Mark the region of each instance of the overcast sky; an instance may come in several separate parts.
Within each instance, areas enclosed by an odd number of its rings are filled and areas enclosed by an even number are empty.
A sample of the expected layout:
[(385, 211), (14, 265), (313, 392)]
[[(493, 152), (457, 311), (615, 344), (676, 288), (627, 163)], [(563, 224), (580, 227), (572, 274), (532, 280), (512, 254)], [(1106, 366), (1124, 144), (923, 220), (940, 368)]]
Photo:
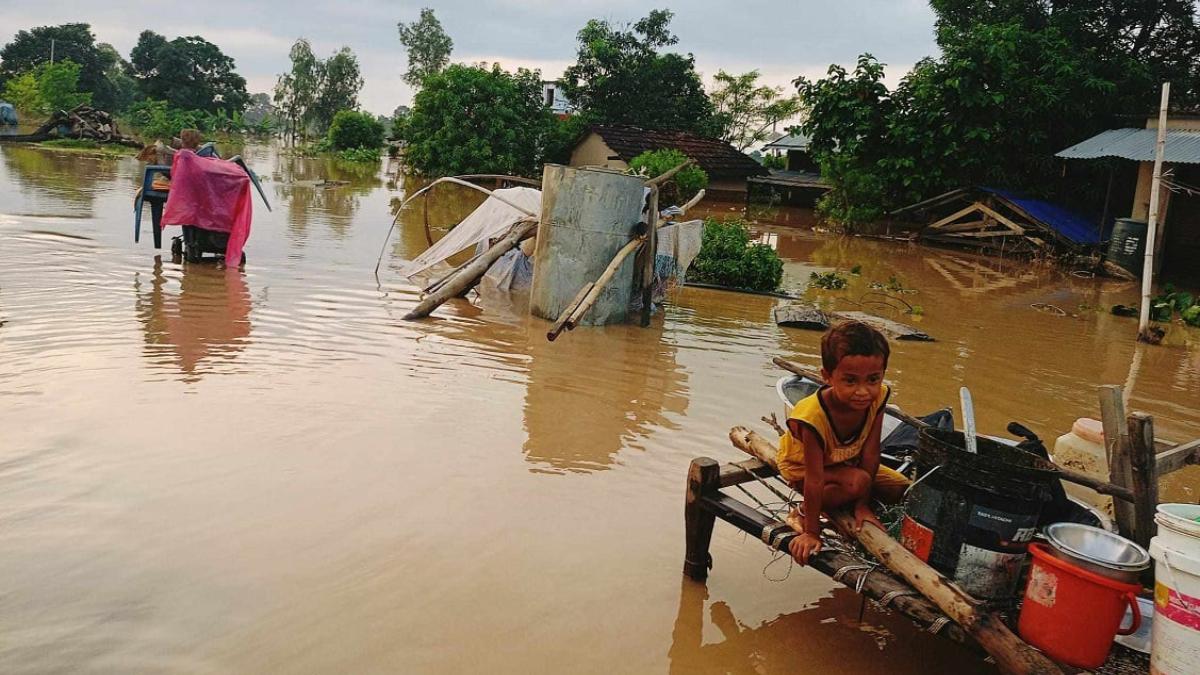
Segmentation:
[(355, 0), (329, 1), (289, 0), (174, 2), (131, 0), (0, 0), (0, 44), (8, 44), (19, 30), (71, 22), (89, 22), (98, 41), (112, 44), (126, 59), (142, 30), (150, 29), (170, 39), (196, 34), (215, 44), (234, 61), (250, 92), (271, 92), (279, 75), (289, 69), (288, 50), (298, 37), (308, 38), (318, 56), (327, 57), (346, 45), (357, 55), (365, 82), (359, 103), (371, 113), (390, 115), (397, 105), (410, 104), (413, 92), (399, 79), (407, 61), (398, 39), (396, 22), (417, 20), (421, 7), (431, 7), (454, 42), (452, 62), (499, 61), (508, 71), (521, 67), (540, 69), (544, 79), (555, 79), (576, 59), (576, 34), (591, 17), (631, 24), (654, 8), (667, 8), (676, 13), (670, 27), (680, 40), (674, 50), (693, 54), (706, 87), (720, 68), (734, 74), (759, 69), (765, 82), (787, 87), (796, 75), (821, 76), (832, 62), (852, 66), (859, 54), (868, 51), (887, 64), (887, 81), (893, 85), (919, 58), (934, 54), (933, 15), (925, 0), (797, 0), (768, 2), (757, 0), (677, 0), (669, 2), (546, 0), (476, 0), (472, 2)]

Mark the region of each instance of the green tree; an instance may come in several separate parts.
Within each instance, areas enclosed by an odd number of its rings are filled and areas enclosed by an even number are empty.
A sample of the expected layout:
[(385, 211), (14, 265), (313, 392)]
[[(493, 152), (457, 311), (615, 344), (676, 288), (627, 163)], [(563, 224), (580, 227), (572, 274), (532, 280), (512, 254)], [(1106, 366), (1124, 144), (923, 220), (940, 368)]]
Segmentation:
[(606, 21), (593, 19), (578, 33), (579, 48), (576, 63), (566, 69), (562, 82), (565, 95), (589, 118), (601, 122), (661, 129), (711, 132), (712, 105), (694, 68), (694, 58), (691, 54), (659, 53), (658, 49), (676, 44), (679, 40), (667, 29), (673, 14), (668, 10), (653, 10), (629, 29), (616, 29)]
[(328, 134), (328, 139), (332, 147), (337, 150), (361, 149), (377, 150), (383, 143), (384, 130), (383, 125), (370, 114), (347, 110), (337, 112), (333, 119)]
[(321, 60), (315, 56), (309, 42), (301, 37), (292, 46), (289, 53), (292, 66), (289, 72), (279, 76), (274, 92), (274, 101), (279, 108), (285, 122), (285, 131), (294, 143), (297, 136), (306, 135), (312, 116), (312, 110), (319, 93), (324, 68)]
[(711, 98), (714, 108), (713, 126), (719, 131), (719, 137), (741, 150), (767, 139), (769, 132), (779, 124), (798, 115), (802, 107), (799, 96), (782, 97), (783, 88), (758, 85), (759, 71), (753, 71), (740, 75), (734, 75), (720, 69), (714, 79), (715, 85), (711, 94)]
[(108, 87), (108, 103), (101, 107), (113, 112), (123, 112), (137, 99), (138, 93), (137, 82), (128, 74), (129, 64), (110, 43), (100, 43), (97, 48), (103, 56), (104, 61), (112, 64), (104, 72)]
[(105, 73), (116, 63), (112, 53), (101, 49), (97, 46), (89, 24), (83, 23), (74, 23), (55, 26), (46, 26), (19, 31), (12, 41), (0, 49), (0, 89), (9, 80), (42, 64), (50, 62), (52, 49), (54, 62), (68, 60), (80, 65), (79, 91), (93, 94), (93, 104), (105, 109), (114, 109), (114, 93)]
[(1116, 88), (1112, 100), (1122, 114), (1154, 107), (1162, 81), (1172, 81), (1172, 100), (1179, 108), (1190, 109), (1200, 103), (1200, 33), (1197, 29), (1200, 13), (1194, 0), (930, 0), (937, 15), (938, 43), (943, 46), (963, 40), (979, 25), (1016, 24), (1033, 33), (1053, 28), (1076, 50), (1090, 54), (1095, 75), (1113, 82)]
[(358, 109), (358, 94), (361, 90), (364, 81), (361, 75), (357, 58), (349, 47), (344, 46), (322, 64), (320, 80), (315, 101), (312, 108), (312, 121), (318, 130), (325, 130), (329, 128), (335, 115), (343, 111)]
[(243, 112), (249, 100), (245, 79), (235, 72), (235, 61), (223, 53), (220, 48), (199, 36), (179, 37), (171, 41), (152, 31), (147, 30), (142, 32), (131, 54), (131, 74), (138, 83), (143, 96), (150, 99), (167, 101), (171, 107), (215, 113), (220, 109), (229, 115)]
[(5, 97), (19, 110), (41, 114), (48, 114), (57, 110), (68, 110), (78, 105), (91, 102), (92, 94), (77, 92), (77, 84), (80, 76), (81, 66), (69, 60), (41, 64), (9, 81), (4, 90)]
[(540, 72), (521, 69), (514, 74), (504, 71), (495, 63), (491, 69), (457, 64), (429, 76), (417, 96), (407, 127), (408, 144), (405, 158), (411, 167), (426, 175), (450, 175), (480, 173), (527, 175), (534, 173), (543, 159), (549, 135), (554, 127), (554, 117), (543, 104)]
[(453, 47), (453, 41), (444, 31), (440, 22), (431, 8), (422, 8), (418, 21), (407, 23), (401, 22), (397, 24), (400, 41), (407, 53), (408, 69), (402, 77), (405, 82), (416, 89), (421, 88), (425, 79), (431, 75), (442, 71), (448, 63)]
[(873, 222), (883, 214), (886, 194), (882, 181), (877, 176), (879, 163), (886, 153), (886, 130), (893, 114), (894, 105), (887, 87), (883, 84), (884, 66), (867, 53), (860, 57), (853, 74), (837, 64), (830, 66), (826, 78), (814, 82), (802, 77), (795, 80), (799, 95), (808, 111), (807, 119), (797, 129), (809, 137), (809, 149), (823, 176), (833, 187), (817, 204), (818, 210), (824, 217), (851, 229)]

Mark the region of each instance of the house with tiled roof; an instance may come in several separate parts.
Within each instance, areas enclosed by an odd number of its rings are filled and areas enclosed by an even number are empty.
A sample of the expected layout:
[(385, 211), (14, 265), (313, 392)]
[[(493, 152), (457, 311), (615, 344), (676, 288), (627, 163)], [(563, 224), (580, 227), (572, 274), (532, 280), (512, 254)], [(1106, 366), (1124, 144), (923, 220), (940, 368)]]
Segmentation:
[(752, 176), (766, 176), (769, 172), (755, 160), (723, 141), (687, 132), (644, 129), (638, 127), (594, 124), (574, 145), (570, 162), (570, 166), (596, 166), (624, 170), (629, 168), (629, 162), (644, 152), (662, 149), (676, 149), (694, 159), (709, 176), (708, 193), (727, 193), (743, 198), (748, 190), (747, 180)]

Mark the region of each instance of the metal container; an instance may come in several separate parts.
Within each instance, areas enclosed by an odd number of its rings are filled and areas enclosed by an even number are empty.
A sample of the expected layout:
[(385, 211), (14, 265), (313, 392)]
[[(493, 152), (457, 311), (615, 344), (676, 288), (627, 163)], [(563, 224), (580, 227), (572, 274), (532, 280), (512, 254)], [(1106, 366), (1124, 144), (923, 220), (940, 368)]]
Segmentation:
[(1143, 270), (1143, 261), (1149, 224), (1145, 221), (1123, 218), (1115, 221), (1107, 249), (1106, 260), (1117, 265), (1136, 276), (1140, 277)]
[(1118, 535), (1099, 528), (1080, 524), (1063, 522), (1046, 526), (1044, 533), (1055, 556), (1081, 568), (1124, 583), (1137, 583), (1141, 572), (1149, 567), (1151, 560), (1148, 552), (1137, 544)]

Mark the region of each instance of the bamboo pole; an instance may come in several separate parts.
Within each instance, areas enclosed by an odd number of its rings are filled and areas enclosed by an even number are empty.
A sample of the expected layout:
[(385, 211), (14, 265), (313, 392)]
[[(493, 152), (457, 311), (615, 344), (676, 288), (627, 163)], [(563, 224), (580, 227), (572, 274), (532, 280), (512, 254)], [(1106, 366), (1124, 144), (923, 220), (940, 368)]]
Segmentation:
[(595, 282), (590, 282), (582, 287), (577, 295), (572, 301), (564, 310), (552, 327), (547, 333), (547, 339), (552, 343), (565, 328), (570, 318), (594, 286)]
[(573, 330), (587, 313), (596, 303), (605, 287), (612, 279), (621, 266), (625, 259), (639, 247), (645, 239), (640, 237), (629, 243), (618, 252), (605, 270), (597, 280), (591, 284), (591, 288), (570, 316), (566, 323), (568, 329)]
[[(948, 579), (922, 561), (874, 525), (866, 525), (856, 532), (855, 519), (849, 512), (839, 510), (826, 513), (832, 522), (849, 536), (854, 536), (870, 553), (921, 593), (958, 624), (992, 656), (1000, 670), (1007, 675), (1062, 675), (1062, 670), (1046, 657), (1013, 634), (999, 617), (983, 608), (980, 603)], [(776, 468), (774, 444), (743, 427), (734, 427), (729, 434), (734, 446)]]
[(1155, 159), (1152, 178), (1142, 282), (1142, 296), (1138, 340), (1149, 342), (1147, 336), (1154, 271), (1154, 263), (1157, 231), (1162, 167), (1165, 148), (1167, 117), (1170, 83), (1163, 83), (1162, 89)]
[(427, 316), (443, 303), (457, 296), (476, 282), (497, 259), (519, 244), (522, 239), (537, 228), (538, 222), (533, 219), (523, 219), (515, 224), (508, 234), (470, 264), (461, 269), (452, 279), (448, 279), (436, 292), (426, 297), (411, 311), (404, 317), (406, 320), (419, 319)]

